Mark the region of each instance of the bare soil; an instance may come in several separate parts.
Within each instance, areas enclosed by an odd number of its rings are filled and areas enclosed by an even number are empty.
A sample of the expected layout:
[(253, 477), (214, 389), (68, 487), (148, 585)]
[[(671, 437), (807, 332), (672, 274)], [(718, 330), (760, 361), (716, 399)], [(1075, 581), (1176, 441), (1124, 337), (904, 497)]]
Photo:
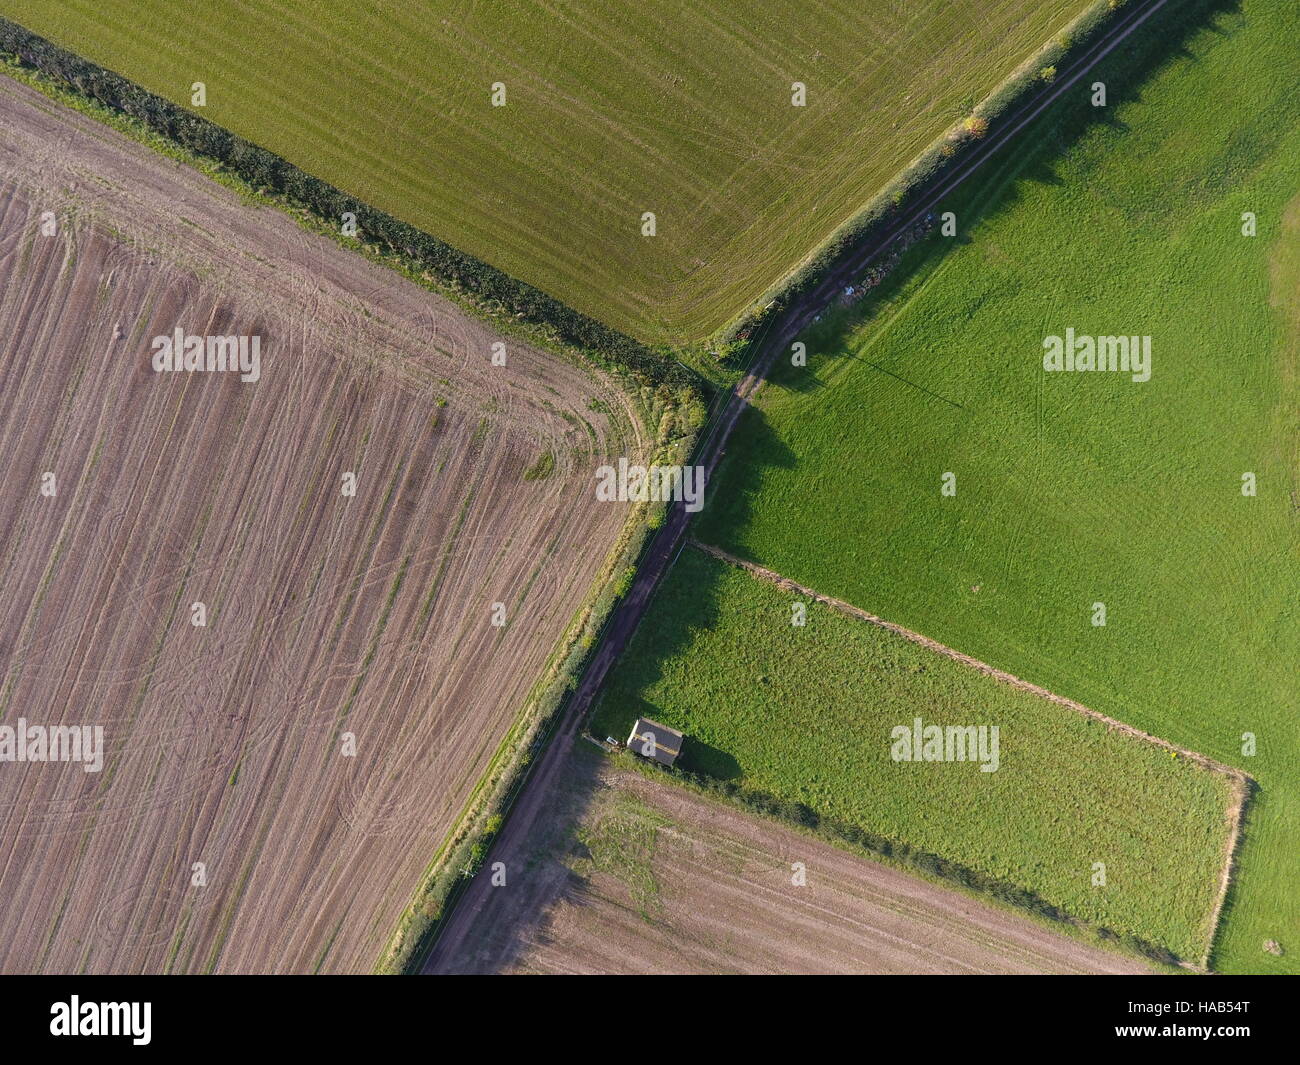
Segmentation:
[[(622, 505), (593, 506), (594, 467), (619, 454), (639, 460), (647, 448), (623, 393), (591, 372), (510, 340), (506, 367), (491, 365), (492, 331), (451, 304), (87, 118), (0, 77), (0, 723), (103, 725), (106, 753), (100, 774), (66, 763), (0, 763), (0, 972), (368, 971), (591, 586), (628, 516)], [(150, 339), (180, 326), (189, 334), (260, 334), (261, 381), (243, 384), (232, 374), (153, 372)], [(523, 477), (546, 451), (555, 459), (549, 476)], [(41, 495), (42, 474), (54, 473), (57, 495)], [(58, 219), (57, 235), (41, 234), (45, 211)], [(341, 492), (345, 472), (357, 474), (355, 497)], [(495, 602), (505, 604), (505, 627), (490, 624)], [(342, 753), (346, 733), (355, 736), (356, 756)], [(207, 625), (191, 624), (200, 601)]]
[[(440, 939), (427, 971), (447, 973), (871, 973), (875, 974), (1150, 973), (1142, 962), (1055, 932), (1024, 917), (866, 859), (671, 783), (624, 768), (586, 743), (577, 744), (559, 786), (553, 787), (531, 852), (506, 865), (506, 884), (492, 889), (464, 933)], [(795, 863), (803, 863), (805, 884), (795, 885)]]

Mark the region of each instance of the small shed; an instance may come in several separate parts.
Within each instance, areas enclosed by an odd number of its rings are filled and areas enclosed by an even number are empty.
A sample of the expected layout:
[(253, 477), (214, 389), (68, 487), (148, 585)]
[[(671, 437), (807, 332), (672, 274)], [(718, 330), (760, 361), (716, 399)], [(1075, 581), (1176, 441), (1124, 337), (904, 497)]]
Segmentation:
[(646, 718), (637, 718), (627, 743), (628, 748), (638, 754), (668, 766), (672, 766), (680, 754), (684, 737), (681, 732)]

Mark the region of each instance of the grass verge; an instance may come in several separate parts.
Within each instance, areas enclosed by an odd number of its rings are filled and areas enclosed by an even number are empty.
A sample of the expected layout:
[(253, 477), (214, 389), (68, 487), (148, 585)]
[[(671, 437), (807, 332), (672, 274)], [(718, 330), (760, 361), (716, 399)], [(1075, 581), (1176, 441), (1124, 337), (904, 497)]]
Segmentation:
[[(639, 714), (687, 732), (682, 768), (748, 795), (751, 804), (994, 895), (1046, 917), (1086, 923), (1156, 958), (1205, 964), (1240, 791), (1238, 779), (1182, 754), (986, 675), (899, 635), (754, 577), (695, 549), (686, 550), (661, 591), (593, 716), (593, 732), (625, 736)], [(911, 761), (896, 760), (899, 727), (911, 734), (917, 718), (925, 725), (998, 727), (997, 760)], [(792, 624), (797, 602), (807, 611), (805, 625)]]

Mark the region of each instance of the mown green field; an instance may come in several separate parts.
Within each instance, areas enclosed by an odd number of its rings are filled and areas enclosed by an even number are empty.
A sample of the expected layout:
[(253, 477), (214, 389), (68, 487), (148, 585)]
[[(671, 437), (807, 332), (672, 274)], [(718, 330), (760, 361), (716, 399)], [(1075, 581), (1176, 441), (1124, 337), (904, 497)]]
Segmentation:
[[(809, 341), (809, 367), (784, 370), (737, 432), (696, 535), (1180, 745), (1243, 768), (1258, 779), (1239, 876), (1216, 950), (1216, 966), (1229, 971), (1298, 971), (1300, 954), (1300, 695), (1296, 665), (1300, 650), (1300, 388), (1300, 29), (1285, 0), (1248, 0), (1220, 16), (1103, 122), (1066, 144), (1039, 130), (1040, 148), (953, 205), (963, 224), (957, 240), (929, 239), (873, 303), (826, 319)], [(1045, 373), (1043, 340), (1071, 326), (1080, 334), (1150, 334), (1153, 375), (1143, 384), (1118, 373)], [(1257, 236), (1243, 236), (1243, 212), (1257, 215)], [(940, 494), (944, 473), (956, 474), (956, 496)], [(1093, 625), (1094, 603), (1105, 603), (1106, 626)], [(739, 731), (714, 739), (722, 749), (742, 741)], [(693, 655), (697, 675), (721, 667)], [(1254, 473), (1257, 495), (1243, 495), (1245, 473)]]
[[(205, 117), (283, 156), (315, 175), (606, 322), (651, 343), (689, 343), (713, 334), (782, 277), (924, 148), (1084, 7), (1084, 0), (916, 0), (810, 0), (801, 4), (568, 2), (302, 3), (283, 0), (0, 0), (0, 13), (186, 107), (194, 81), (206, 83)], [(641, 215), (657, 214), (657, 236), (641, 237)], [(790, 105), (795, 80), (807, 85), (806, 107)], [(495, 81), (506, 85), (505, 107), (490, 106)]]
[[(1164, 946), (1186, 960), (1202, 960), (1227, 840), (1228, 779), (1030, 693), (1023, 692), (876, 626), (813, 602), (802, 627), (792, 626), (791, 593), (693, 549), (684, 552), (658, 596), (592, 722), (599, 735), (626, 736), (638, 713), (681, 729), (691, 738), (683, 757), (687, 767), (772, 794), (1029, 889), (1078, 918)], [(999, 726), (997, 769), (985, 773), (978, 762), (904, 762), (891, 758), (891, 729), (911, 726), (917, 716), (926, 724)], [(1096, 861), (1105, 864), (1105, 886), (1092, 884)]]

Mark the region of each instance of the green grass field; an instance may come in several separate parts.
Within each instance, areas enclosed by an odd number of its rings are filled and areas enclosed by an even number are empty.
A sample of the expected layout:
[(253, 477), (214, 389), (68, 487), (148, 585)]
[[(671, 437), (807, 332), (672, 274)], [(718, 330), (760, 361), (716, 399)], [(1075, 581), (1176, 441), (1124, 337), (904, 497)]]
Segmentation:
[[(792, 626), (791, 593), (691, 549), (677, 563), (602, 701), (592, 727), (601, 735), (626, 736), (638, 713), (679, 728), (691, 738), (683, 757), (688, 767), (761, 790), (1032, 890), (1076, 917), (1165, 946), (1183, 958), (1199, 962), (1204, 954), (1225, 846), (1230, 789), (1226, 778), (1035, 695), (1022, 692), (897, 635), (818, 603), (810, 604), (805, 626)], [(891, 730), (920, 716), (926, 724), (999, 726), (999, 768), (984, 773), (976, 762), (899, 762), (891, 758)], [(1106, 886), (1093, 886), (1093, 862), (1105, 863)]]
[[(825, 320), (809, 341), (809, 367), (784, 370), (737, 432), (695, 535), (1185, 747), (1245, 769), (1261, 783), (1215, 961), (1227, 971), (1298, 971), (1300, 899), (1295, 890), (1300, 838), (1299, 613), (1300, 454), (1300, 90), (1294, 10), (1281, 0), (1245, 0), (1237, 11), (1221, 14), (1107, 119), (1064, 147), (1052, 136), (954, 206), (963, 225), (957, 239), (930, 238), (872, 303)], [(1117, 373), (1044, 373), (1042, 340), (1071, 326), (1080, 334), (1152, 336), (1152, 377), (1144, 384)], [(1243, 211), (1257, 215), (1258, 235), (1243, 236)], [(955, 473), (957, 495), (941, 495), (942, 477)], [(1242, 495), (1244, 473), (1255, 474), (1257, 496)], [(1106, 604), (1106, 626), (1092, 624), (1097, 602)], [(1286, 955), (1265, 953), (1266, 940), (1279, 940)], [(698, 657), (696, 672), (719, 668)], [(719, 747), (741, 740), (715, 733)]]
[[(713, 334), (781, 278), (923, 149), (1083, 8), (1085, 0), (974, 0), (970, 3), (815, 0), (797, 5), (570, 2), (540, 5), (493, 1), (442, 4), (376, 3), (198, 0), (0, 0), (0, 13), (186, 107), (194, 81), (206, 83), (205, 117), (287, 158), (301, 168), (612, 325), (649, 342), (689, 343)], [(657, 236), (641, 237), (641, 215), (657, 215)], [(790, 105), (795, 80), (807, 85), (807, 106)], [(506, 106), (491, 107), (491, 85), (506, 86)]]

